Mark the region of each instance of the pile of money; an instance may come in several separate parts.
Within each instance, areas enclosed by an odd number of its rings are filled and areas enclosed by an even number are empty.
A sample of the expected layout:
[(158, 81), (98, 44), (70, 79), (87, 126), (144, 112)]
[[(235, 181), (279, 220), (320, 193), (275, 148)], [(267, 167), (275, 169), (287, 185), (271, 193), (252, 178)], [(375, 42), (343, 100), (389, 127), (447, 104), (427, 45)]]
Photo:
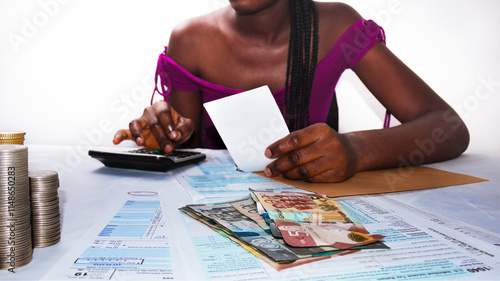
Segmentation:
[(387, 248), (380, 240), (385, 236), (371, 234), (360, 224), (353, 221), (342, 206), (337, 202), (322, 195), (285, 191), (258, 191), (250, 190), (250, 196), (235, 201), (206, 204), (194, 204), (179, 208), (183, 212), (208, 226), (220, 234), (234, 241), (253, 254), (267, 262), (276, 269), (280, 270), (316, 261), (357, 252), (362, 249)]
[(31, 203), (31, 211), (32, 215), (31, 219), (32, 231), (33, 247), (40, 248), (51, 246), (59, 242), (60, 238), (60, 215), (58, 191), (59, 185), (58, 175), (56, 171), (48, 170), (36, 170), (29, 172)]
[(23, 145), (24, 143), (25, 132), (0, 132), (0, 145), (13, 145), (17, 144), (18, 145)]
[(16, 268), (26, 265), (32, 260), (32, 245), (31, 232), (30, 209), (29, 181), (28, 166), (28, 147), (21, 145), (0, 145), (0, 269), (12, 271)]

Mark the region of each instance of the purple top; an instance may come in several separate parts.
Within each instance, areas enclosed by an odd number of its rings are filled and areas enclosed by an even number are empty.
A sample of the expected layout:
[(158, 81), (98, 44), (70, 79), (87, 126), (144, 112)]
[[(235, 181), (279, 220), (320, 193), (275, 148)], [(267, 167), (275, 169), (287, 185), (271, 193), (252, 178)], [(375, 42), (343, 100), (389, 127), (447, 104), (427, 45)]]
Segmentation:
[[(309, 112), (309, 124), (325, 122), (335, 90), (336, 85), (342, 73), (347, 69), (352, 69), (369, 49), (379, 41), (385, 42), (384, 30), (373, 21), (361, 19), (346, 30), (323, 59), (317, 65), (310, 97)], [(228, 88), (211, 83), (193, 75), (166, 55), (166, 47), (164, 52), (159, 56), (155, 81), (160, 77), (160, 88), (157, 82), (155, 90), (166, 99), (172, 88), (183, 91), (190, 91), (201, 90), (203, 104), (208, 102), (242, 92), (242, 90)], [(205, 109), (203, 113), (204, 131), (202, 147), (207, 148), (221, 148), (225, 147)], [(285, 87), (272, 93), (283, 115), (285, 111)]]

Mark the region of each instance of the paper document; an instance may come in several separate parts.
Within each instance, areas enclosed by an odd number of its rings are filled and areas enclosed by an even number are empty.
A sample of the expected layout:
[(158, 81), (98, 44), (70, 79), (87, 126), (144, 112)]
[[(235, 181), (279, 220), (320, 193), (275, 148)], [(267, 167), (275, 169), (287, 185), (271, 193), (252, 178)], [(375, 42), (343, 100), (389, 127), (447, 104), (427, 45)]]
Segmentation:
[[(295, 190), (296, 188), (273, 180), (264, 176), (260, 176), (254, 173), (239, 171), (235, 169), (234, 163), (226, 150), (213, 150), (211, 151), (206, 151), (207, 157), (203, 163), (184, 167), (177, 169), (172, 172), (178, 182), (183, 186), (194, 201), (209, 198), (217, 198), (240, 197), (248, 195), (248, 188), (263, 190)], [(196, 151), (204, 152), (204, 150), (200, 149)]]
[(165, 222), (158, 193), (153, 191), (132, 191), (124, 192), (123, 197), (116, 201), (115, 206), (109, 209), (109, 213), (103, 214), (103, 221), (95, 224), (92, 230), (77, 244), (44, 276), (43, 280), (157, 280), (174, 279), (169, 247), (166, 232)]
[(289, 134), (289, 131), (285, 121), (273, 97), (271, 92), (267, 86), (263, 86), (255, 89), (216, 100), (203, 104), (213, 122), (216, 128), (239, 169), (248, 172), (263, 171), (267, 164), (271, 163), (272, 159), (266, 158), (264, 154), (266, 147)]

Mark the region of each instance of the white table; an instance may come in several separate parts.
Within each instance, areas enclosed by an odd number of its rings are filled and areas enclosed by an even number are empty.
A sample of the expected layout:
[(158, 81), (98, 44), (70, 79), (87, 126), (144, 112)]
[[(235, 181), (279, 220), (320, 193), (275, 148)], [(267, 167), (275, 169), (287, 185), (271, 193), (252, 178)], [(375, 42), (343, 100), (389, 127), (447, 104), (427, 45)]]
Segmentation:
[[(105, 168), (101, 163), (87, 156), (88, 147), (63, 147), (30, 145), (29, 150), (29, 170), (60, 169), (59, 174), (60, 183), (59, 196), (61, 203), (62, 239), (58, 244), (51, 247), (40, 249), (35, 249), (32, 262), (26, 266), (17, 269), (15, 274), (5, 271), (0, 271), (0, 280), (38, 280), (63, 256), (94, 223), (107, 208), (117, 192), (125, 186), (132, 186), (136, 184), (152, 186), (159, 186), (173, 176), (169, 173), (162, 173), (112, 169)], [(434, 164), (429, 166), (449, 171), (462, 173), (488, 179), (488, 182), (458, 186), (390, 194), (390, 198), (396, 199), (428, 212), (463, 222), (495, 233), (500, 235), (500, 158), (495, 156), (470, 154), (467, 153), (457, 159), (441, 163)]]

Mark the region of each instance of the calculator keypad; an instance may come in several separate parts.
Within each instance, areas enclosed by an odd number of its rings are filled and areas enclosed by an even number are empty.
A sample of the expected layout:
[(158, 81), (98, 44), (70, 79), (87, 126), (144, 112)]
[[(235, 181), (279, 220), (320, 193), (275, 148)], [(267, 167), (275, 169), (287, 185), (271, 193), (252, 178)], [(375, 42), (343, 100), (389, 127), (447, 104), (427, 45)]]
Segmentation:
[(174, 151), (171, 153), (165, 153), (165, 152), (161, 150), (147, 149), (136, 149), (138, 150), (133, 150), (128, 152), (142, 154), (156, 155), (165, 156), (174, 159), (178, 159), (188, 157), (194, 155), (199, 154), (198, 152), (186, 151)]

